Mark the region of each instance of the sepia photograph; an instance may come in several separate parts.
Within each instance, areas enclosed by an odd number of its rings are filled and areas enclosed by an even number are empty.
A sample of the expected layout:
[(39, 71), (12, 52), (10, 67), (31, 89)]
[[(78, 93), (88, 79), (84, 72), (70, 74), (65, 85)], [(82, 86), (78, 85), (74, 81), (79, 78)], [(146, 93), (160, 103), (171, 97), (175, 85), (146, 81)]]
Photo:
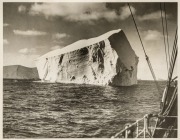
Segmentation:
[(3, 63), (2, 94), (3, 101), (2, 110), (2, 136), (4, 139), (49, 138), (178, 138), (178, 72), (177, 68), (178, 46), (178, 2), (127, 2), (98, 2), (93, 1), (85, 2), (64, 2), (60, 1), (50, 2), (39, 2), (35, 1), (27, 2), (7, 2), (2, 2), (3, 20)]

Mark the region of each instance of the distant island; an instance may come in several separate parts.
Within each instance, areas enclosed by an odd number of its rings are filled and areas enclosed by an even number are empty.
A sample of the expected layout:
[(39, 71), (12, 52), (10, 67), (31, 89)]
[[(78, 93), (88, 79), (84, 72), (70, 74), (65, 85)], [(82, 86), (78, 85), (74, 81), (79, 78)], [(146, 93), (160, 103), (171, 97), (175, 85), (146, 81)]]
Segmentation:
[(32, 80), (38, 80), (39, 78), (39, 77), (38, 73), (37, 68), (31, 68), (19, 65), (11, 65), (9, 66), (4, 66), (3, 69), (3, 79), (17, 79)]
[(138, 59), (127, 38), (124, 33), (121, 29), (116, 29), (118, 30), (113, 30), (95, 38), (80, 40), (76, 42), (61, 49), (54, 50), (40, 57), (36, 61), (36, 65), (38, 70), (39, 76), (42, 81), (54, 82), (67, 83), (74, 83), (87, 84), (104, 85), (125, 86), (129, 86), (137, 84), (137, 71)]

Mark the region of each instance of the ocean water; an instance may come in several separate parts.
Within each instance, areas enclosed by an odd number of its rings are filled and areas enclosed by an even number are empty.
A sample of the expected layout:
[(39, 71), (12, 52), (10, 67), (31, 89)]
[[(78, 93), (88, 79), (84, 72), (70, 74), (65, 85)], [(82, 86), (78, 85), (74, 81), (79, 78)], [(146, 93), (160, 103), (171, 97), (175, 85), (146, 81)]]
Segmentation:
[(48, 83), (44, 83), (28, 81), (23, 81), (3, 80), (3, 137), (6, 138), (90, 138), (109, 138), (122, 129), (126, 123), (132, 123), (137, 119), (141, 118), (148, 113), (158, 113), (160, 106), (160, 102), (163, 90), (165, 86), (166, 82), (159, 82), (162, 93), (158, 94), (156, 87), (153, 81), (138, 81), (138, 85), (127, 87), (116, 87), (104, 86), (84, 85), (72, 84)]

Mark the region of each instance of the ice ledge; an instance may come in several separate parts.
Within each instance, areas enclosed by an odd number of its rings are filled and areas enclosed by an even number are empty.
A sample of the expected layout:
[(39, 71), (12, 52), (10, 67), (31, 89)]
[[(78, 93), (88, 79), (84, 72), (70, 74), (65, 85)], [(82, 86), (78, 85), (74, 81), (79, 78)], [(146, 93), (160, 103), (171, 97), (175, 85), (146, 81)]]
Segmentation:
[(81, 48), (92, 45), (96, 43), (104, 40), (109, 38), (112, 35), (121, 31), (123, 30), (119, 29), (116, 29), (118, 30), (113, 30), (101, 35), (100, 36), (88, 39), (86, 39), (80, 40), (69, 45), (61, 49), (57, 49), (49, 52), (43, 55), (38, 58), (37, 59), (37, 60), (43, 58), (51, 57), (59, 55), (66, 53), (71, 52), (75, 50), (81, 49)]

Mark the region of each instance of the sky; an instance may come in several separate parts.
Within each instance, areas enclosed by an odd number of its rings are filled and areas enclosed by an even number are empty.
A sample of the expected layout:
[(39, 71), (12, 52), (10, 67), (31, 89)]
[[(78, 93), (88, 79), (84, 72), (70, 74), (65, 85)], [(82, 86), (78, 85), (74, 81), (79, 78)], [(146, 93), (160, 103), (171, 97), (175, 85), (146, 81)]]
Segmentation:
[[(17, 3), (4, 2), (3, 5), (3, 65), (21, 65), (29, 67), (35, 67), (35, 59), (48, 52), (55, 49), (62, 48), (79, 40), (95, 37), (105, 33), (111, 30), (122, 29), (126, 35), (134, 51), (139, 58), (138, 69), (138, 79), (151, 80), (152, 77), (145, 58), (143, 50), (128, 7), (127, 3), (82, 3), (78, 2), (74, 3), (25, 3), (15, 2)], [(163, 31), (161, 18), (160, 3), (130, 3), (132, 11), (136, 21), (146, 52), (149, 57), (157, 79), (167, 79), (167, 69), (163, 36)], [(165, 10), (161, 13), (164, 15), (166, 10), (168, 34), (170, 50), (170, 53), (173, 45), (175, 33), (177, 26), (177, 3), (169, 3), (165, 3)]]

